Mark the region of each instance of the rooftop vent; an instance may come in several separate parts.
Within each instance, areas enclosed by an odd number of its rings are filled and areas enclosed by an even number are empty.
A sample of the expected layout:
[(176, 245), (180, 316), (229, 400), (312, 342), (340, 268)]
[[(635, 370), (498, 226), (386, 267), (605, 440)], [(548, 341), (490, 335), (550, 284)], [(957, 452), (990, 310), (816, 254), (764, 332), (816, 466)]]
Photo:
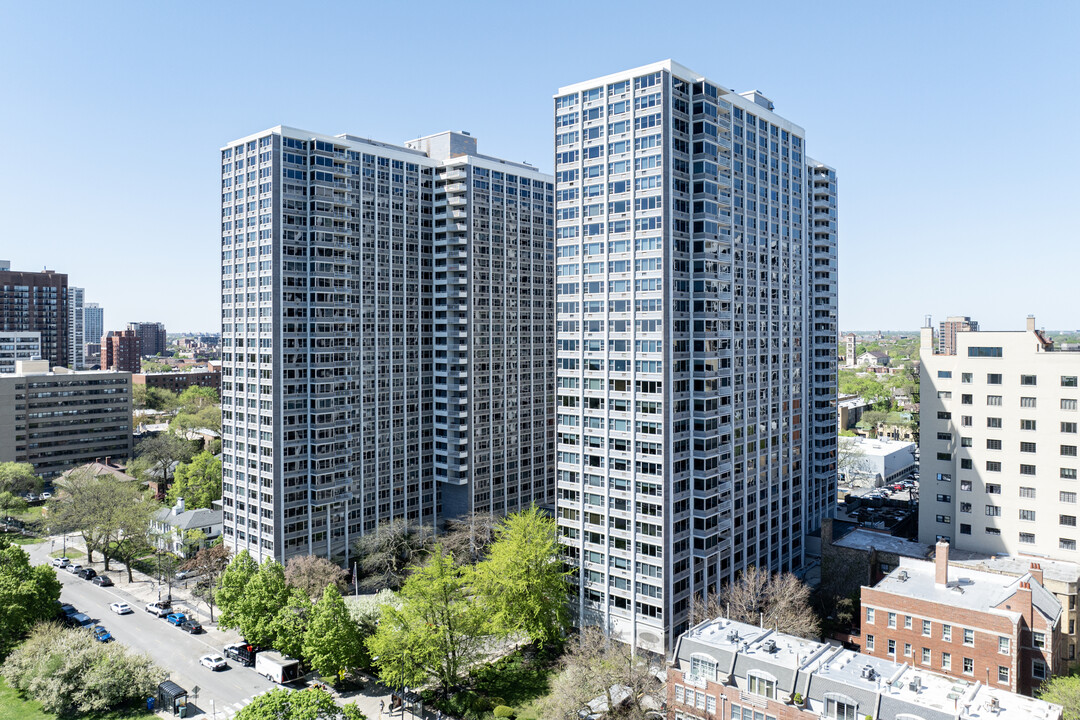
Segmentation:
[(876, 673), (872, 666), (868, 665), (864, 665), (861, 671), (861, 677), (870, 680), (874, 680), (876, 676)]
[(771, 639), (764, 641), (763, 646), (765, 651), (770, 654), (775, 653), (777, 649), (777, 645), (775, 641)]
[(898, 579), (902, 582), (906, 582), (909, 578), (909, 576), (906, 570), (905, 571), (901, 571), (898, 576)]

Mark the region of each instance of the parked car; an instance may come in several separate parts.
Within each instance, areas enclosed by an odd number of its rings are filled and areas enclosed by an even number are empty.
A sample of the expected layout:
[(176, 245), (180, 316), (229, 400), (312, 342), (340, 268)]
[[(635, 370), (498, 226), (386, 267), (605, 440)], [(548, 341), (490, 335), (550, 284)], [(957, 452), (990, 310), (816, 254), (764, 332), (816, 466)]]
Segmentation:
[(214, 671), (226, 669), (228, 666), (226, 660), (219, 655), (215, 654), (209, 654), (201, 657), (199, 661), (201, 665)]
[(53, 567), (62, 568), (66, 567), (70, 563), (70, 559), (66, 557), (61, 557), (59, 558), (53, 558), (51, 562)]
[(113, 638), (107, 629), (104, 626), (99, 625), (92, 627), (92, 631), (96, 640), (103, 643), (111, 641)]
[(175, 575), (175, 580), (184, 580), (193, 576), (196, 574), (194, 570), (180, 570)]
[(258, 649), (252, 645), (247, 643), (242, 642), (228, 645), (223, 648), (224, 655), (246, 667), (252, 667), (255, 663), (255, 659)]
[(113, 581), (106, 576), (102, 575), (98, 575), (92, 579), (93, 584), (103, 587), (109, 587), (114, 585)]
[(154, 614), (159, 618), (164, 617), (171, 613), (171, 602), (167, 600), (160, 601), (149, 603), (145, 606), (145, 610), (149, 613)]
[(78, 612), (75, 607), (69, 604), (60, 604), (58, 610), (59, 614), (65, 619)]
[(188, 619), (180, 625), (181, 629), (191, 634), (198, 634), (203, 632), (203, 628), (199, 622), (193, 619)]
[(69, 616), (67, 619), (68, 624), (74, 627), (88, 627), (93, 624), (93, 620), (87, 615), (83, 613), (76, 612)]
[(169, 623), (179, 627), (183, 625), (188, 619), (185, 613), (176, 612), (167, 615), (165, 619)]
[(78, 573), (78, 571), (82, 569), (81, 565), (77, 563), (69, 563), (65, 568), (68, 572), (74, 574)]
[(133, 610), (129, 604), (125, 602), (115, 602), (110, 604), (110, 610), (119, 615), (121, 615), (133, 613)]
[(52, 496), (53, 495), (49, 492), (43, 492), (39, 495), (42, 500), (47, 500), (51, 498)]
[(83, 568), (75, 574), (85, 580), (93, 580), (97, 575), (96, 571), (92, 568)]

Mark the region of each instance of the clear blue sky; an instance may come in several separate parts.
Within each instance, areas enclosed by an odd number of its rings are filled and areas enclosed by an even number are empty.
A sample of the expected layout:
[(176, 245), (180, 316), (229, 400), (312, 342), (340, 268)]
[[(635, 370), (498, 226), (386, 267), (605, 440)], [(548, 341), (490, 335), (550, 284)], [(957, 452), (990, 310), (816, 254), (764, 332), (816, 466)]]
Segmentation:
[(774, 100), (778, 112), (807, 129), (809, 155), (837, 167), (840, 175), (840, 324), (843, 329), (916, 328), (925, 315), (972, 314), (987, 329), (1019, 329), (1029, 312), (1047, 329), (1080, 328), (1077, 138), (1080, 2), (951, 2), (494, 2), (488, 3), (0, 2), (0, 133), (5, 140), (0, 176), (0, 257), (24, 269), (56, 268), (105, 307), (107, 330), (132, 320), (162, 320), (170, 330), (215, 330), (218, 322), (219, 147), (230, 140), (280, 123), (326, 133), (347, 132), (395, 143), (448, 128), (470, 130), (485, 152), (551, 169), (551, 96), (559, 86), (669, 57), (739, 92), (757, 88)]

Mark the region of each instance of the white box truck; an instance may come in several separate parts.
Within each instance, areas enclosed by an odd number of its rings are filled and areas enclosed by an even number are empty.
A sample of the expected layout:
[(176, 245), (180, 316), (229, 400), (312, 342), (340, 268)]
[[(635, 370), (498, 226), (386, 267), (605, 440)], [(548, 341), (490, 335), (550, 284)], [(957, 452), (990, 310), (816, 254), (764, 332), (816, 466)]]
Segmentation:
[(286, 657), (276, 652), (270, 651), (263, 651), (255, 656), (255, 671), (259, 674), (276, 683), (281, 684), (290, 683), (300, 678), (300, 664), (298, 660)]

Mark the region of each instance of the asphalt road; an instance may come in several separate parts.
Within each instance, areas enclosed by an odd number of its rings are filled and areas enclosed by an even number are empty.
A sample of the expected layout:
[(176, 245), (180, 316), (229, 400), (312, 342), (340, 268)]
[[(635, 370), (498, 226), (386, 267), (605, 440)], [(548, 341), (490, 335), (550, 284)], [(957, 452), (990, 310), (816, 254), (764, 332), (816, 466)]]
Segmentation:
[[(170, 673), (169, 679), (185, 688), (190, 694), (197, 685), (200, 689), (196, 705), (211, 718), (215, 709), (219, 718), (228, 717), (251, 697), (276, 686), (253, 671), (229, 660), (229, 668), (216, 672), (199, 665), (199, 657), (212, 653), (221, 654), (223, 646), (231, 641), (229, 637), (213, 628), (202, 634), (191, 635), (145, 611), (144, 604), (125, 592), (118, 586), (102, 588), (58, 568), (57, 575), (63, 585), (61, 601), (72, 605), (106, 627), (117, 641), (138, 652), (147, 654), (161, 667)], [(47, 544), (27, 547), (33, 563), (44, 564), (49, 562)], [(117, 601), (127, 602), (136, 612), (121, 616), (111, 612), (109, 605)]]

